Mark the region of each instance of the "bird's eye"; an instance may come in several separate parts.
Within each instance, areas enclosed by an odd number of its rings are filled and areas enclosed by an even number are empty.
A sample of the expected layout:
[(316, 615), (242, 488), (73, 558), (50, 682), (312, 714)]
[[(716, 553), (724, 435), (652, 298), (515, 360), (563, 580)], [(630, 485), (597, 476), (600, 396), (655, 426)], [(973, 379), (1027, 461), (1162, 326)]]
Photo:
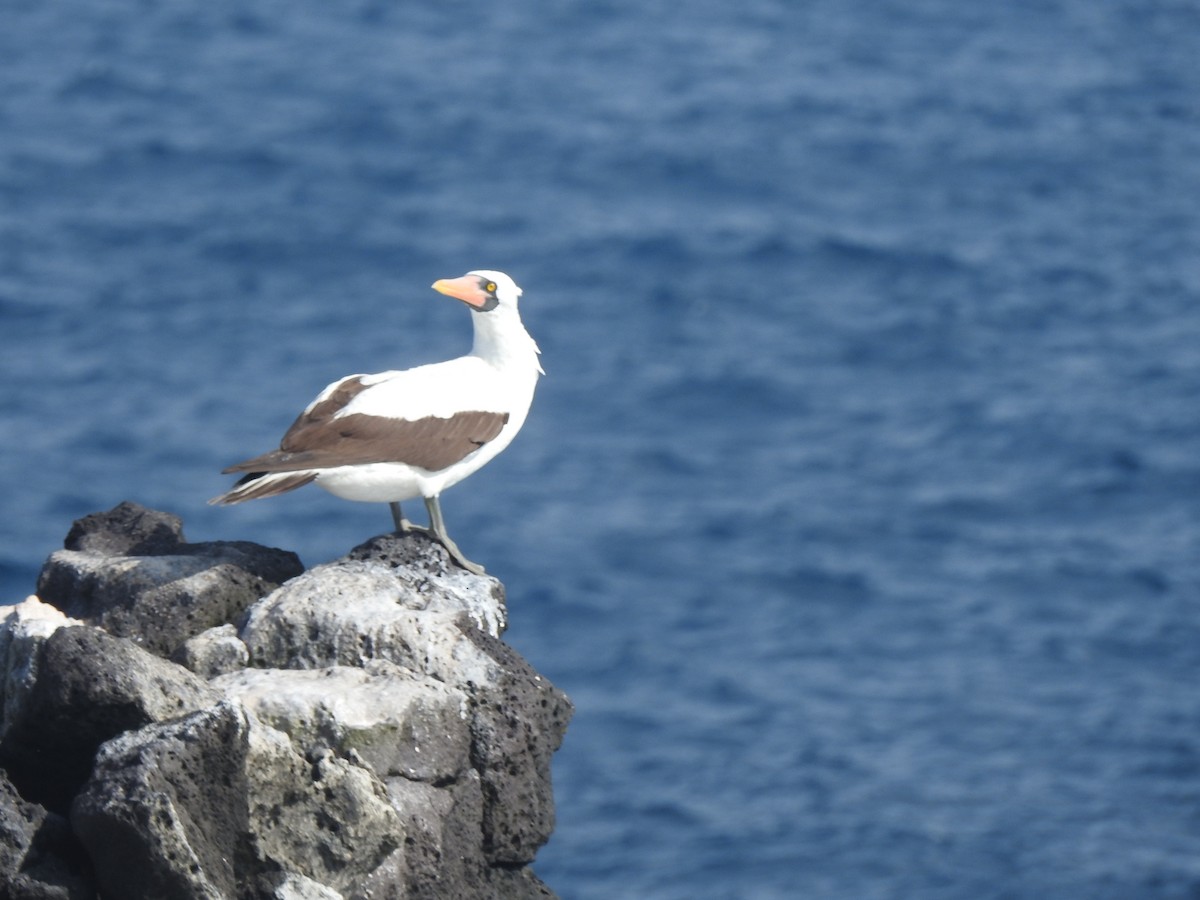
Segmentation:
[(493, 282), (488, 282), (485, 289), (489, 292), (493, 292), (497, 289), (497, 285)]

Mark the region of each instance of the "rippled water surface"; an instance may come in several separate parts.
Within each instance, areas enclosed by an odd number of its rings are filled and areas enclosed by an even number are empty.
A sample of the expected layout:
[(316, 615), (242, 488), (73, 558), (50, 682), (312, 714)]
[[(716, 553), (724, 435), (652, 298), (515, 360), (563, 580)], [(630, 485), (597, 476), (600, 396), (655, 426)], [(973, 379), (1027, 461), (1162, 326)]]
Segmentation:
[(204, 505), (228, 484), (220, 467), (273, 446), (300, 407), (334, 377), (443, 359), (467, 348), (469, 315), (426, 286), (474, 267), (504, 268), (525, 287), (523, 311), (548, 371), (523, 434), (497, 462), (443, 497), (456, 540), (507, 582), (512, 642), (579, 707), (555, 769), (560, 825), (535, 868), (565, 898), (1184, 898), (1200, 894), (1200, 185), (1200, 12), (1192, 2), (784, 2), (443, 4), (421, 8), (374, 2), (11, 3), (0, 32), (0, 453), (0, 582), (9, 601), (23, 597), (74, 518), (128, 499), (181, 514), (190, 539), (247, 539), (296, 550), (311, 566), (389, 527), (386, 508), (341, 502), (316, 490), (225, 510)]

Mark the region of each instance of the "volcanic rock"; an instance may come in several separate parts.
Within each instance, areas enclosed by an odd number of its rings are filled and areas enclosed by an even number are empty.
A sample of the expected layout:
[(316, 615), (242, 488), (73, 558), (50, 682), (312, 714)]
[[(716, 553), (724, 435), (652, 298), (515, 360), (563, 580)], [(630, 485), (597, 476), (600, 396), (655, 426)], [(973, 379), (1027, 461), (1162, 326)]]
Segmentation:
[(335, 562), (303, 573), (293, 554), (243, 543), (187, 544), (177, 517), (127, 503), (75, 523), (65, 549), (50, 556), (38, 585), (45, 595), (11, 608), (0, 622), (0, 763), (10, 771), (0, 782), (0, 898), (170, 897), (306, 900), (553, 898), (528, 866), (555, 826), (549, 764), (572, 714), (571, 702), (500, 639), (508, 620), (502, 584), (457, 568), (439, 543), (420, 533), (376, 537)]
[(40, 575), (36, 592), (40, 599), (89, 624), (98, 625), (111, 634), (127, 637), (154, 653), (169, 657), (183, 642), (209, 628), (236, 621), (253, 602), (304, 570), (296, 554), (245, 542), (186, 543), (179, 518), (126, 502), (107, 512), (94, 514), (74, 523), (64, 549), (51, 554)]
[(72, 625), (58, 628), (39, 642), (30, 675), (8, 681), (4, 717), (0, 725), (0, 763), (25, 795), (56, 811), (65, 812), (72, 798), (88, 778), (96, 751), (104, 742), (134, 728), (175, 717), (218, 701), (220, 694), (190, 672), (149, 653), (125, 639), (86, 625)]

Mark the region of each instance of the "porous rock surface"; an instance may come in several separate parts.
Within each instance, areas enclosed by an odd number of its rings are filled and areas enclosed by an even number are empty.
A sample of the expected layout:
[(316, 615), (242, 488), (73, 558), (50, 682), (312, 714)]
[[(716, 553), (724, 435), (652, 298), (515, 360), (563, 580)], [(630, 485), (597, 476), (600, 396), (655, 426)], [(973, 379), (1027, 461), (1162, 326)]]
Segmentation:
[(38, 579), (37, 596), (75, 618), (100, 627), (111, 634), (124, 637), (160, 656), (171, 656), (184, 642), (209, 628), (236, 621), (253, 602), (304, 570), (296, 554), (244, 542), (187, 543), (178, 517), (125, 502), (107, 512), (93, 514), (75, 522), (62, 549), (50, 555)]
[(554, 897), (528, 866), (555, 826), (549, 767), (572, 712), (569, 700), (500, 639), (507, 620), (503, 588), (495, 578), (471, 575), (453, 564), (441, 546), (421, 533), (375, 537), (335, 563), (304, 572), (293, 554), (241, 542), (187, 543), (175, 516), (127, 503), (76, 522), (63, 549), (50, 557), (39, 581), (39, 595), (0, 612), (0, 898), (218, 898), (294, 900)]

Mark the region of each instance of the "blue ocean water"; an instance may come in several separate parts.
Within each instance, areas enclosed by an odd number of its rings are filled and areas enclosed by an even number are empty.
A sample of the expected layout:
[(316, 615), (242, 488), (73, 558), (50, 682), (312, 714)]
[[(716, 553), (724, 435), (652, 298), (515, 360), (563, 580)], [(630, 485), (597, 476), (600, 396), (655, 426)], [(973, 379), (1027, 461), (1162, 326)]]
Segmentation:
[(235, 2), (9, 3), (0, 38), (0, 396), (0, 581), (6, 602), (23, 597), (75, 518), (128, 499), (181, 514), (191, 540), (246, 539), (295, 550), (315, 565), (390, 527), (386, 508), (346, 503), (314, 490), (229, 509), (204, 505), (229, 484), (220, 467), (273, 446), (297, 410), (334, 377), (444, 359), (468, 347), (469, 313), (428, 290), (431, 280), (483, 266), (505, 269), (525, 287), (523, 310), (548, 370), (526, 429), (501, 459), (442, 498), (452, 534), (509, 587), (512, 642), (579, 707), (555, 767), (559, 827), (535, 868), (564, 898), (1182, 898), (1200, 895), (1200, 334), (1200, 8), (1187, 0), (965, 4), (942, 0), (528, 3)]

